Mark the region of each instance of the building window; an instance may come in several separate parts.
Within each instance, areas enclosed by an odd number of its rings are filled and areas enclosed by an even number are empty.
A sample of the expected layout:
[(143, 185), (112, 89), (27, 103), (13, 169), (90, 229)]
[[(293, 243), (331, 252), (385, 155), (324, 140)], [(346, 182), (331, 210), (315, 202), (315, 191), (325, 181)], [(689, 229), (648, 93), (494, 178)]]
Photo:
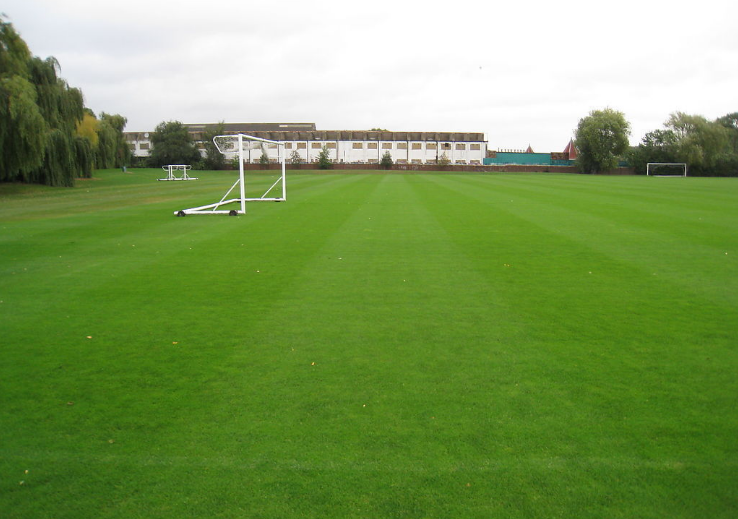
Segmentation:
[(449, 150), (451, 149), (451, 143), (441, 143), (441, 145), (442, 149)]
[(407, 143), (405, 142), (398, 142), (397, 145), (397, 149), (407, 149)]
[(370, 142), (368, 143), (367, 144), (367, 149), (377, 149), (378, 147), (378, 146), (377, 142)]
[(321, 143), (319, 142), (312, 142), (311, 144), (311, 148), (314, 149), (321, 149), (322, 147)]
[(481, 150), (481, 145), (479, 144), (470, 144), (470, 150), (474, 150), (477, 151)]
[(426, 149), (429, 150), (436, 150), (437, 148), (437, 143), (427, 143), (426, 145)]
[(455, 149), (458, 150), (464, 150), (466, 149), (466, 145), (462, 143), (457, 143)]
[(479, 160), (470, 160), (470, 164), (475, 165), (479, 165), (481, 164)]
[(150, 148), (150, 144), (147, 142), (143, 142), (139, 144), (139, 149), (143, 150), (147, 150)]
[(297, 149), (306, 149), (307, 147), (307, 143), (305, 142), (298, 142), (297, 145)]
[(367, 163), (372, 164), (377, 164), (379, 161), (376, 159), (368, 159)]
[(410, 149), (417, 150), (421, 150), (422, 148), (422, 143), (412, 143), (412, 148)]
[(422, 164), (422, 160), (420, 159), (411, 159), (411, 163), (414, 164)]
[(392, 149), (392, 143), (390, 142), (383, 142), (382, 145), (382, 149)]
[(354, 142), (352, 145), (352, 149), (363, 149), (363, 142)]
[(327, 142), (326, 145), (328, 149), (335, 149), (336, 147), (336, 143), (334, 142)]
[(288, 142), (284, 144), (285, 149), (292, 149), (292, 143), (290, 142)]

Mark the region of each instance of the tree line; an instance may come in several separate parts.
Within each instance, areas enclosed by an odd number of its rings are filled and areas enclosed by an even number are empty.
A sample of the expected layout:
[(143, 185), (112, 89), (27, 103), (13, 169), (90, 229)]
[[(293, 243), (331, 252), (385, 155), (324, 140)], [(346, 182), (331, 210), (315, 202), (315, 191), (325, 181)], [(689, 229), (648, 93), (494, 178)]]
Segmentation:
[(663, 128), (648, 132), (637, 146), (629, 147), (630, 125), (622, 112), (607, 108), (603, 110), (595, 110), (580, 120), (575, 133), (575, 142), (578, 152), (576, 163), (580, 171), (586, 173), (608, 172), (624, 162), (633, 168), (637, 174), (646, 174), (646, 164), (655, 162), (670, 163), (686, 163), (691, 176), (738, 176), (738, 112), (731, 113), (711, 121), (702, 116), (676, 112), (670, 115)]
[(90, 178), (93, 169), (119, 167), (127, 163), (131, 154), (123, 136), (126, 117), (102, 113), (99, 118), (85, 105), (81, 89), (71, 87), (59, 76), (60, 64), (53, 56), (43, 59), (32, 55), (26, 43), (4, 16), (0, 16), (0, 150), (0, 182), (20, 182), (44, 184), (54, 186), (73, 186), (76, 178)]

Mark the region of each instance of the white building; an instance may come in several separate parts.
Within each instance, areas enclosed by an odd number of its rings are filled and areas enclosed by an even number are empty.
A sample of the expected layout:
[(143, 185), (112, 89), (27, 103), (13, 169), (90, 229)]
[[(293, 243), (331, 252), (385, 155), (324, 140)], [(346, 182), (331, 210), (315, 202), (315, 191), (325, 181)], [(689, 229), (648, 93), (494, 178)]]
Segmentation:
[[(483, 133), (357, 131), (317, 131), (313, 123), (234, 123), (224, 125), (226, 134), (243, 133), (265, 139), (284, 142), (288, 162), (292, 156), (299, 156), (300, 160), (307, 163), (315, 162), (323, 147), (327, 149), (331, 160), (336, 163), (378, 164), (385, 153), (389, 152), (395, 164), (435, 164), (445, 155), (450, 164), (482, 165), (487, 152), (487, 143)], [(148, 156), (151, 146), (148, 133), (127, 132), (126, 137), (134, 155), (140, 157)], [(264, 150), (271, 161), (277, 161), (277, 146), (251, 149), (247, 161), (258, 164)], [(203, 148), (203, 134), (215, 124), (187, 124), (190, 134), (199, 148)]]

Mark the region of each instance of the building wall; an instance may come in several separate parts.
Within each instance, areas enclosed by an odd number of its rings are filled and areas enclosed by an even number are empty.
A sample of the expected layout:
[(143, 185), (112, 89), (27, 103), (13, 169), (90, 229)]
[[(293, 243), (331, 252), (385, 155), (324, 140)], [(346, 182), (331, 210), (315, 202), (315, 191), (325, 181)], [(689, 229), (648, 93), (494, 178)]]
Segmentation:
[(151, 145), (149, 132), (124, 132), (124, 137), (129, 146), (131, 152), (134, 157), (145, 157), (149, 156)]
[[(327, 140), (318, 140), (316, 141), (285, 141), (285, 149), (288, 161), (295, 151), (303, 162), (315, 162), (323, 147), (326, 146), (331, 160), (336, 163), (376, 164), (380, 162), (383, 155), (389, 151), (394, 163), (401, 164), (435, 164), (443, 154), (454, 164), (474, 164), (481, 165), (486, 151), (486, 142), (437, 142), (398, 140), (331, 141)], [(261, 155), (260, 151), (256, 152), (252, 151), (250, 162), (258, 161)], [(276, 150), (266, 149), (270, 159), (276, 160)]]
[[(445, 154), (452, 164), (481, 165), (487, 153), (487, 144), (482, 133), (468, 132), (464, 133), (351, 131), (281, 131), (243, 131), (253, 136), (285, 143), (286, 161), (296, 152), (303, 162), (316, 162), (323, 146), (327, 147), (330, 159), (336, 163), (374, 164), (379, 163), (384, 153), (389, 152), (395, 164), (434, 164)], [(127, 132), (125, 135), (134, 156), (141, 157), (148, 156), (151, 146), (148, 133)], [(258, 163), (264, 150), (272, 162), (279, 161), (277, 145), (257, 144), (248, 150), (246, 160), (251, 163)], [(204, 156), (202, 137), (207, 125), (188, 125), (194, 141)], [(237, 153), (225, 154), (228, 160), (237, 157)], [(239, 133), (238, 129), (229, 129), (227, 133)]]
[(564, 154), (538, 153), (514, 152), (497, 152), (491, 152), (484, 160), (484, 165), (542, 165), (546, 166), (551, 165), (568, 166), (574, 163), (561, 155)]

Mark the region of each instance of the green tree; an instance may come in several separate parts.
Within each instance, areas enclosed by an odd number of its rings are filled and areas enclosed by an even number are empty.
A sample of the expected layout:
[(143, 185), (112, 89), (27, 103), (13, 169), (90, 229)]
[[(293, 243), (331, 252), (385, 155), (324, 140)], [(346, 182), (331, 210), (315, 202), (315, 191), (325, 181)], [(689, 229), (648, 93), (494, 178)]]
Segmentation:
[(131, 152), (123, 133), (128, 120), (124, 116), (117, 114), (108, 114), (102, 111), (101, 116), (101, 121), (108, 124), (114, 131), (114, 144), (113, 148), (114, 154), (114, 163), (112, 167), (118, 168), (122, 166), (126, 165), (130, 162)]
[(330, 169), (332, 166), (332, 162), (330, 158), (328, 148), (324, 145), (321, 150), (318, 156), (318, 160), (317, 161), (319, 169)]
[(161, 122), (156, 128), (151, 137), (152, 148), (149, 160), (150, 165), (156, 167), (171, 164), (191, 164), (200, 161), (200, 154), (194, 145), (186, 127), (179, 121)]
[(729, 129), (718, 122), (709, 121), (705, 117), (698, 115), (691, 115), (680, 112), (672, 113), (664, 125), (675, 134), (674, 154), (677, 161), (687, 163), (691, 173), (696, 174), (709, 175), (721, 156), (729, 151)]
[(670, 130), (655, 130), (646, 134), (639, 145), (633, 148), (628, 152), (627, 157), (629, 163), (634, 169), (637, 174), (645, 174), (648, 162), (677, 162), (676, 153), (676, 146), (677, 138), (674, 132)]
[(380, 165), (383, 169), (388, 170), (392, 168), (393, 164), (393, 160), (391, 155), (389, 151), (386, 151), (383, 155), (380, 161)]
[(626, 120), (623, 113), (609, 108), (602, 110), (592, 110), (588, 116), (581, 119), (575, 133), (575, 144), (579, 152), (576, 163), (580, 171), (587, 173), (597, 173), (611, 170), (617, 166), (619, 158), (628, 148), (628, 137), (630, 133), (630, 125)]
[(102, 112), (97, 124), (98, 145), (95, 149), (95, 166), (98, 168), (118, 168), (129, 163), (130, 159), (130, 150), (123, 135), (123, 130), (127, 121), (125, 117), (115, 114), (109, 114)]
[[(59, 76), (60, 66), (54, 57), (43, 59), (32, 56), (26, 44), (4, 18), (0, 15), (0, 148), (4, 151), (0, 155), (0, 181), (15, 181), (32, 182), (58, 186), (72, 186), (77, 176), (90, 177), (94, 159), (96, 143), (94, 135), (98, 129), (87, 127), (83, 133), (79, 132), (86, 115), (82, 91), (72, 88)], [(128, 149), (125, 143), (119, 154), (124, 156)], [(119, 133), (122, 141), (122, 125)]]
[(302, 163), (303, 162), (302, 158), (297, 150), (293, 150), (290, 155), (289, 159), (289, 163), (292, 165), (298, 165)]
[(259, 159), (259, 162), (263, 169), (264, 168), (268, 167), (268, 166), (270, 162), (268, 155), (268, 151), (265, 145), (265, 144), (262, 143), (261, 148), (261, 155)]
[(445, 152), (444, 151), (437, 161), (437, 165), (441, 168), (444, 169), (450, 165), (451, 164), (451, 160), (450, 160)]
[(717, 176), (738, 176), (738, 112), (733, 112), (717, 119), (716, 122), (721, 125), (726, 129), (728, 142), (728, 149), (723, 153), (719, 155), (713, 169), (713, 174)]
[[(60, 68), (58, 61), (52, 57), (45, 59), (34, 57), (28, 61), (28, 68), (31, 80), (36, 89), (38, 106), (47, 126), (47, 145), (44, 151), (44, 162), (40, 167), (31, 173), (30, 181), (55, 186), (73, 186), (76, 177), (85, 175), (85, 163), (90, 162), (86, 154), (90, 148), (77, 146), (76, 126), (84, 117), (84, 103), (82, 93), (79, 89), (72, 88), (58, 75)], [(79, 163), (80, 157), (84, 163)]]
[(94, 159), (95, 167), (99, 169), (107, 169), (115, 167), (116, 151), (116, 144), (117, 138), (115, 129), (108, 121), (102, 120), (97, 120), (97, 131), (98, 142), (94, 152)]
[(738, 112), (733, 112), (717, 119), (716, 122), (725, 128), (726, 128), (729, 141), (732, 153), (738, 154)]
[(213, 141), (214, 137), (225, 134), (225, 128), (224, 121), (221, 121), (214, 126), (207, 128), (203, 135), (203, 143), (206, 154), (204, 161), (204, 168), (210, 170), (221, 170), (225, 168), (225, 156), (218, 150)]
[[(48, 137), (48, 127), (42, 116), (36, 101), (36, 91), (32, 84), (25, 78), (19, 75), (10, 76), (3, 73), (0, 77), (0, 150), (0, 181), (17, 181), (30, 182), (30, 173), (42, 165)], [(0, 42), (0, 49), (4, 46)]]

